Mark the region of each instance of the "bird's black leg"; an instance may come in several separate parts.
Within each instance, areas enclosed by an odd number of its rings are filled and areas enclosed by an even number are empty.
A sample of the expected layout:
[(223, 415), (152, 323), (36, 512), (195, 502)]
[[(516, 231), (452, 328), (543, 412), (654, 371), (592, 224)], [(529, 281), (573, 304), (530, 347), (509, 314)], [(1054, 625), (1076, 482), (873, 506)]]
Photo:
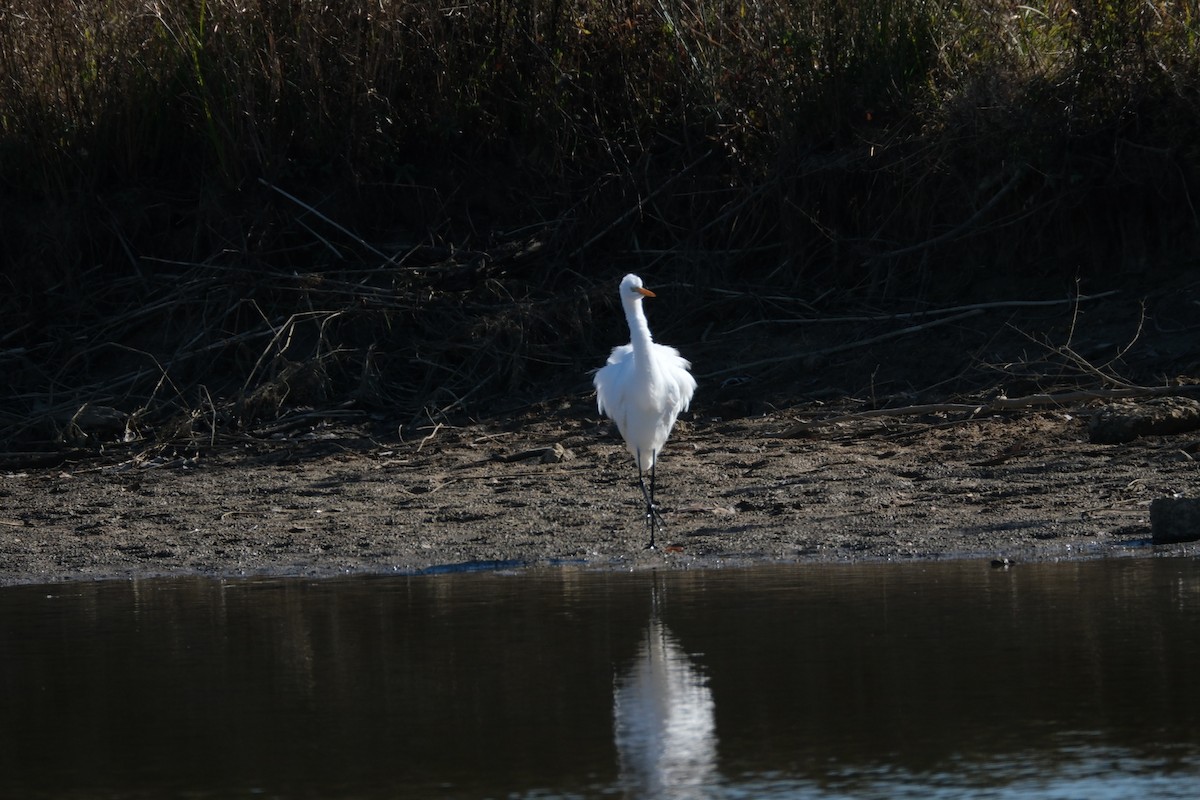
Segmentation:
[(648, 513), (650, 518), (650, 541), (648, 545), (648, 549), (655, 549), (655, 527), (656, 523), (661, 527), (663, 523), (654, 500), (655, 486), (656, 464), (657, 459), (655, 459), (655, 464), (651, 466), (650, 473), (650, 483)]
[(652, 466), (650, 472), (651, 477), (649, 494), (651, 506), (654, 505), (655, 481), (657, 457), (655, 458), (655, 462)]
[(646, 503), (646, 516), (650, 537), (647, 549), (655, 549), (655, 528), (665, 526), (654, 502), (655, 476), (656, 465), (652, 465), (650, 469), (650, 484), (647, 488), (641, 466), (640, 454), (638, 459), (639, 477), (639, 485)]

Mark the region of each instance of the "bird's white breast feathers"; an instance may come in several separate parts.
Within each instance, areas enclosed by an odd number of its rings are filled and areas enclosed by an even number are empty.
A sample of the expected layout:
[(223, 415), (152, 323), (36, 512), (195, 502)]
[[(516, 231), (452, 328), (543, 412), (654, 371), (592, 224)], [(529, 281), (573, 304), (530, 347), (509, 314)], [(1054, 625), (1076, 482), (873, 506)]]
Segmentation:
[(655, 457), (664, 444), (679, 413), (688, 409), (696, 387), (696, 381), (689, 371), (690, 363), (673, 347), (652, 343), (648, 359), (638, 360), (629, 344), (614, 348), (605, 366), (597, 371), (594, 379), (599, 410), (614, 420), (630, 451), (647, 468), (653, 465)]

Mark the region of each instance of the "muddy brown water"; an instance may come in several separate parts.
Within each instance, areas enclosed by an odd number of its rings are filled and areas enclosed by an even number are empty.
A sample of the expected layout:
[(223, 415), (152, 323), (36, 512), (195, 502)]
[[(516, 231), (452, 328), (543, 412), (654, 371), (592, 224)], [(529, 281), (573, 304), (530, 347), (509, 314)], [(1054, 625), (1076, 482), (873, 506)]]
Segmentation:
[(1145, 557), (991, 567), (987, 562), (824, 564), (624, 573), (561, 567), (335, 579), (157, 579), (16, 586), (0, 589), (0, 797), (155, 797), (557, 797), (1002, 798), (1193, 797), (1200, 782), (1200, 635), (1200, 560)]

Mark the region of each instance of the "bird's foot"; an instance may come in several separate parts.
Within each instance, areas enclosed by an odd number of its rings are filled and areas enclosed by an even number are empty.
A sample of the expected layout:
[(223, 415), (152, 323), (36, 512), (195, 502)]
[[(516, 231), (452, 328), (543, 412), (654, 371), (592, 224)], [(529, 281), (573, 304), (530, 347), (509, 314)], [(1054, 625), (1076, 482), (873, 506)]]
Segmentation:
[(650, 540), (646, 547), (647, 551), (657, 549), (655, 538), (656, 531), (665, 528), (665, 524), (658, 510), (657, 504), (653, 504), (647, 507), (646, 516), (647, 524), (650, 535)]

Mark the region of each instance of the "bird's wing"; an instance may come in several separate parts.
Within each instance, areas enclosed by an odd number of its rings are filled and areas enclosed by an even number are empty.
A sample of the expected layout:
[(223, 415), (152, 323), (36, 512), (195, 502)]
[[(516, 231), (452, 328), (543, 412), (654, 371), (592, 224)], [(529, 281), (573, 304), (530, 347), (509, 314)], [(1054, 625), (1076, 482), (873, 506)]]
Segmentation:
[(598, 411), (615, 418), (613, 414), (626, 406), (622, 398), (629, 381), (628, 375), (632, 362), (632, 346), (627, 344), (613, 349), (604, 367), (597, 370), (593, 381), (597, 392)]
[(655, 343), (656, 355), (668, 378), (669, 408), (672, 412), (671, 421), (680, 412), (688, 409), (698, 383), (690, 372), (691, 364), (673, 347)]
[(608, 365), (614, 365), (625, 361), (631, 358), (633, 353), (633, 348), (632, 344), (627, 344), (614, 347), (606, 363)]

